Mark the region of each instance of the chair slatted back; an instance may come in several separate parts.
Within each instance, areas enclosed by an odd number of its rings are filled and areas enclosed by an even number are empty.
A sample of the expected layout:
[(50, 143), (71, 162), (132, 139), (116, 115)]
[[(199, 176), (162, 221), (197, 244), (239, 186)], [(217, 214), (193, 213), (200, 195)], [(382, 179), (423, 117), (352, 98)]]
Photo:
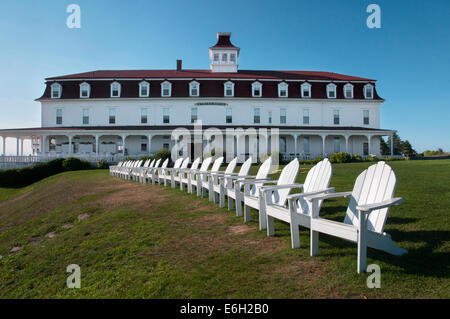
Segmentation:
[(186, 157), (183, 161), (180, 167), (182, 169), (186, 169), (189, 163), (190, 159), (189, 157)]
[(162, 168), (167, 168), (169, 162), (169, 158), (167, 158), (163, 163), (161, 167)]
[(175, 161), (173, 169), (174, 168), (179, 168), (181, 165), (183, 161), (183, 158), (179, 158)]
[(235, 168), (237, 164), (237, 157), (235, 158), (231, 161), (229, 163), (227, 166), (227, 167), (224, 172), (225, 174), (229, 174), (233, 173)]
[[(284, 167), (279, 177), (277, 184), (278, 186), (285, 185), (293, 184), (295, 182), (300, 166), (299, 162), (297, 158), (296, 158), (289, 163), (289, 164)], [(282, 189), (274, 191), (272, 199), (274, 204), (275, 203), (278, 205), (284, 205), (290, 192), (290, 189)]]
[[(393, 198), (396, 185), (396, 177), (391, 167), (383, 161), (381, 161), (371, 166), (359, 175), (356, 180), (352, 193), (350, 201), (344, 221), (344, 223), (357, 225), (358, 221), (358, 212), (356, 208), (359, 205), (373, 204)], [(382, 233), (386, 220), (389, 208), (389, 207), (381, 209), (375, 210), (371, 212), (368, 218), (367, 225), (367, 229), (378, 233)]]
[(201, 158), (199, 157), (197, 157), (192, 164), (190, 168), (191, 169), (195, 170), (199, 168), (197, 167), (199, 167)]
[(155, 164), (154, 168), (158, 168), (160, 164), (161, 160), (162, 159), (158, 159)]
[(149, 168), (153, 168), (156, 161), (157, 160), (153, 159), (150, 164), (149, 167)]
[(250, 156), (243, 164), (241, 167), (240, 172), (239, 170), (238, 176), (243, 176), (248, 175), (248, 173), (251, 167), (252, 163), (252, 157)]
[[(255, 179), (263, 179), (267, 178), (268, 174), (269, 174), (272, 162), (272, 158), (270, 157), (266, 159), (260, 167), (256, 175)], [(256, 184), (252, 186), (250, 192), (252, 196), (258, 196), (259, 194), (259, 189), (263, 183), (256, 183)]]
[(205, 172), (203, 171), (207, 171), (211, 163), (212, 159), (212, 157), (209, 157), (205, 159), (202, 164), (200, 168), (200, 171)]
[(220, 168), (221, 164), (222, 165), (224, 158), (225, 157), (220, 157), (215, 160), (211, 169), (211, 172), (218, 172)]

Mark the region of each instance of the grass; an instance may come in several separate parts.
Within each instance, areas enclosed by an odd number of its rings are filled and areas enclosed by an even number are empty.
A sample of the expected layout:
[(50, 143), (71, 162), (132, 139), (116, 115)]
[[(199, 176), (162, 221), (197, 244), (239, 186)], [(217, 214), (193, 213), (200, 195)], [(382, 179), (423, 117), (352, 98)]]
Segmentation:
[[(257, 229), (256, 211), (254, 221), (247, 224), (230, 212), (195, 196), (159, 186), (152, 186), (111, 178), (105, 170), (69, 172), (56, 175), (24, 188), (0, 190), (0, 298), (364, 298), (450, 298), (450, 227), (449, 218), (450, 196), (450, 160), (434, 161), (403, 161), (390, 163), (398, 178), (396, 195), (404, 198), (403, 204), (392, 208), (385, 229), (399, 245), (410, 252), (399, 258), (369, 248), (368, 263), (375, 263), (381, 266), (381, 289), (370, 289), (366, 287), (367, 274), (356, 274), (356, 245), (321, 234), (319, 257), (309, 257), (309, 231), (302, 228), (300, 233), (301, 249), (291, 250), (289, 226), (280, 222), (275, 223), (277, 237), (269, 238)], [(369, 163), (333, 165), (332, 185), (339, 191), (351, 190), (356, 177)], [(325, 202), (321, 213), (325, 218), (343, 220), (348, 200), (338, 199)], [(81, 268), (81, 289), (66, 289), (66, 266), (77, 263)], [(302, 171), (297, 181), (302, 182), (307, 175)], [(85, 213), (90, 217), (81, 221), (77, 218)], [(18, 252), (12, 253), (12, 247), (22, 247)], [(53, 232), (54, 238), (45, 237)]]

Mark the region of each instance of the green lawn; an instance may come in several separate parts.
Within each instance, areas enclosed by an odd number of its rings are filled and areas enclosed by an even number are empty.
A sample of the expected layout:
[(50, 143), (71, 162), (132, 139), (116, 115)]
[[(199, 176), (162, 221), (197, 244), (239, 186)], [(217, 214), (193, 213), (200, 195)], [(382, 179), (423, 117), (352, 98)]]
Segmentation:
[[(398, 245), (408, 250), (409, 254), (399, 257), (368, 249), (368, 263), (375, 263), (381, 266), (381, 289), (370, 289), (366, 287), (367, 274), (356, 274), (356, 245), (321, 234), (319, 257), (309, 257), (309, 231), (303, 228), (300, 233), (301, 249), (290, 249), (290, 233), (287, 224), (275, 223), (277, 237), (267, 238), (265, 233), (257, 230), (256, 210), (254, 221), (246, 225), (231, 212), (191, 195), (167, 188), (141, 184), (110, 177), (105, 170), (70, 172), (59, 174), (27, 187), (18, 189), (0, 189), (0, 298), (237, 298), (450, 298), (450, 208), (450, 160), (390, 162), (398, 178), (396, 195), (405, 198), (402, 204), (391, 209), (385, 229)], [(351, 190), (356, 178), (370, 163), (333, 165), (332, 185), (339, 191)], [(337, 220), (343, 220), (348, 200), (338, 199), (325, 202), (321, 212), (324, 217)], [(77, 263), (81, 268), (81, 289), (66, 289), (66, 266)], [(306, 175), (303, 170), (297, 181), (303, 181)], [(90, 218), (78, 220), (80, 214), (87, 214)], [(12, 247), (21, 247), (19, 251), (12, 253)], [(50, 232), (54, 237), (46, 237)]]

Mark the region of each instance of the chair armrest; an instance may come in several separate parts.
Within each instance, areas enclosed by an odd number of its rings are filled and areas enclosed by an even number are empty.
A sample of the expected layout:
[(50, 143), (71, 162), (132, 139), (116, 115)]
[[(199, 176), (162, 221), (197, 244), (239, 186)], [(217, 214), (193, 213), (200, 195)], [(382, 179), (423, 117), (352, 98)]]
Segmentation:
[(240, 175), (242, 176), (236, 175), (225, 175), (228, 177), (232, 179), (249, 179), (254, 178), (257, 176), (255, 175)]
[(298, 188), (302, 188), (303, 186), (303, 184), (299, 184), (295, 183), (296, 184), (289, 184), (273, 186), (264, 186), (259, 189), (264, 192), (265, 191), (272, 191), (280, 189), (287, 189)]
[(304, 197), (311, 197), (317, 195), (319, 195), (325, 193), (333, 193), (335, 189), (334, 187), (330, 187), (332, 188), (328, 188), (316, 191), (311, 192), (303, 193), (288, 195), (287, 198), (289, 200), (295, 200)]
[(245, 179), (241, 181), (238, 180), (239, 184), (244, 185), (250, 184), (265, 183), (277, 183), (278, 181), (267, 178), (268, 179), (257, 179), (247, 180)]
[(308, 200), (312, 201), (313, 200), (323, 200), (331, 198), (342, 197), (347, 197), (352, 195), (352, 192), (348, 191), (350, 192), (346, 192), (332, 193), (320, 196), (309, 196)]
[(369, 212), (376, 209), (379, 209), (401, 204), (403, 199), (401, 198), (393, 198), (377, 203), (365, 205), (359, 205), (356, 207), (359, 211), (364, 212)]

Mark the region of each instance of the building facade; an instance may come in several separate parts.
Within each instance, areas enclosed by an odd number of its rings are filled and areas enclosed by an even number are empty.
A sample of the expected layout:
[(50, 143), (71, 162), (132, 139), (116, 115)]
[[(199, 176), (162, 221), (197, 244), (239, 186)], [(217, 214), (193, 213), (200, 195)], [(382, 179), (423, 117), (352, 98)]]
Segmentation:
[[(253, 145), (247, 133), (256, 128), (257, 141), (264, 140), (263, 152), (259, 147), (259, 153), (269, 152), (275, 144), (286, 158), (295, 157), (309, 159), (340, 152), (363, 155), (380, 155), (380, 137), (392, 135), (395, 131), (380, 129), (380, 105), (384, 101), (377, 93), (375, 80), (327, 72), (240, 70), (238, 63), (240, 49), (230, 42), (231, 33), (217, 33), (217, 44), (209, 48), (210, 70), (192, 70), (183, 69), (181, 60), (177, 60), (176, 70), (102, 70), (47, 78), (45, 92), (37, 100), (41, 105), (41, 127), (35, 128), (0, 130), (0, 138), (17, 138), (17, 155), (21, 155), (23, 139), (31, 139), (34, 153), (39, 157), (72, 156), (120, 158), (126, 156), (139, 156), (152, 154), (162, 147), (171, 148), (179, 143), (178, 136), (173, 134), (175, 129), (183, 128), (191, 132), (201, 122), (203, 130), (216, 129), (233, 137), (231, 149), (224, 144), (228, 157), (238, 156), (242, 161), (254, 151)], [(203, 144), (210, 138), (203, 135)], [(177, 150), (177, 156), (187, 155)], [(276, 135), (277, 143), (271, 141)]]

